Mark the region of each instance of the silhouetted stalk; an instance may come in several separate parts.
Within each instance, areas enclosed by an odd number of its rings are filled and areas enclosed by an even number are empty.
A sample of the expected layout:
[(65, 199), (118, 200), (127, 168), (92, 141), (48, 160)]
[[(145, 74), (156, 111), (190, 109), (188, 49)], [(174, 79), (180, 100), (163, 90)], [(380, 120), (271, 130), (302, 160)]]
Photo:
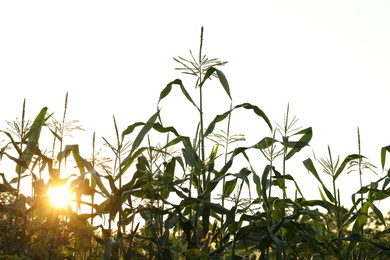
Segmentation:
[[(93, 133), (92, 144), (92, 152), (91, 163), (94, 170), (95, 167), (95, 132)], [(94, 218), (94, 211), (93, 207), (94, 203), (94, 192), (92, 192), (91, 197), (91, 226), (93, 226)], [(93, 240), (93, 233), (91, 233), (90, 240), (91, 244)], [(92, 178), (91, 179), (91, 187), (93, 187)], [(90, 255), (92, 255), (92, 247), (90, 250)]]
[[(92, 144), (92, 164), (93, 170), (95, 167), (95, 132), (93, 133)], [(94, 202), (94, 193), (95, 195), (94, 191), (91, 196), (91, 201), (92, 205), (91, 206), (91, 226), (93, 226), (93, 225), (94, 215), (93, 217), (94, 212), (93, 208)], [(92, 183), (92, 179), (91, 182), (91, 186), (93, 186)]]
[[(285, 118), (284, 127), (284, 131), (283, 142), (288, 142), (288, 124), (289, 108), (289, 104), (288, 104)], [(282, 168), (283, 173), (283, 177), (285, 176), (286, 172), (286, 161), (287, 151), (287, 147), (288, 146), (284, 145), (283, 150), (283, 170)], [(285, 179), (284, 178), (283, 185), (283, 199), (285, 199), (287, 198), (286, 191), (285, 183)]]
[[(267, 204), (267, 212), (266, 217), (267, 215), (267, 222), (268, 228), (269, 230), (272, 226), (272, 215), (273, 207), (270, 202), (272, 191), (272, 176), (273, 170), (274, 152), (274, 146), (271, 146), (270, 159), (269, 157), (270, 169), (270, 173), (269, 182), (270, 180), (269, 186)], [(266, 256), (268, 259), (270, 252), (269, 253), (270, 248), (268, 246), (266, 249)], [(273, 136), (273, 140), (275, 137), (276, 132), (274, 131)]]
[[(231, 113), (229, 113), (227, 126), (226, 133), (225, 149), (224, 160), (224, 165), (226, 165), (228, 158), (228, 151), (230, 131)], [(222, 207), (225, 207), (225, 197), (224, 193), (226, 184), (226, 176), (223, 177), (222, 196)], [(223, 226), (224, 220), (224, 216), (222, 213), (221, 220), (221, 227)], [(221, 242), (224, 235), (221, 231)], [(230, 104), (230, 112), (232, 109), (232, 101)]]
[(236, 250), (236, 240), (237, 224), (235, 220), (235, 214), (236, 214), (239, 202), (240, 194), (241, 196), (242, 189), (244, 182), (244, 180), (242, 180), (241, 184), (238, 191), (238, 194), (235, 199), (235, 206), (234, 204), (235, 213), (233, 216), (233, 229), (232, 234), (234, 235), (233, 240), (232, 251), (231, 258), (234, 259), (236, 258), (235, 252)]
[[(20, 130), (20, 150), (22, 153), (23, 149), (23, 144), (24, 140), (23, 140), (26, 133), (25, 134), (26, 129), (25, 120), (25, 103), (26, 99), (24, 99), (23, 103), (22, 114)], [(18, 173), (17, 182), (17, 193), (16, 197), (18, 200), (20, 192), (20, 191), (21, 173)]]
[[(121, 166), (122, 162), (121, 158), (122, 148), (122, 142), (119, 133), (116, 121), (114, 116), (113, 115), (114, 127), (115, 125), (115, 130), (117, 141), (117, 145), (116, 162), (118, 167), (119, 181), (119, 190), (121, 190), (122, 186), (122, 168)], [(121, 207), (119, 208), (117, 236), (117, 244), (120, 240), (122, 236), (122, 232), (121, 225), (123, 216), (122, 201), (122, 197), (120, 194), (120, 203)], [(118, 243), (115, 248), (116, 253), (115, 255), (119, 256), (121, 248)]]
[[(204, 135), (203, 102), (202, 86), (199, 85), (202, 81), (202, 75), (203, 71), (202, 64), (202, 58), (203, 36), (203, 28), (202, 26), (201, 31), (200, 47), (199, 54), (199, 75), (198, 79), (199, 92), (199, 102), (200, 102), (199, 106), (200, 124), (199, 134), (201, 162), (202, 162), (201, 169), (201, 175), (203, 180), (202, 184), (202, 188), (201, 192), (206, 191), (207, 184), (206, 171), (204, 163), (205, 163), (205, 152)], [(202, 219), (203, 229), (203, 237), (207, 234), (209, 230), (209, 220), (210, 210), (205, 207), (203, 211)], [(205, 196), (205, 200), (210, 201), (210, 195)]]
[[(357, 130), (358, 138), (358, 156), (359, 154), (358, 163), (359, 178), (360, 182), (360, 188), (361, 190), (363, 186), (362, 177), (362, 160), (361, 149), (360, 134), (360, 130), (358, 126)], [(363, 193), (360, 194), (361, 202), (361, 209), (363, 209)], [(360, 231), (361, 233), (362, 236), (363, 234), (363, 225)]]
[[(61, 125), (60, 126), (60, 147), (59, 152), (62, 152), (63, 148), (63, 142), (64, 134), (65, 124), (67, 108), (68, 98), (68, 92), (66, 92), (65, 102), (64, 107), (64, 111)], [(58, 173), (60, 176), (61, 170), (61, 159), (58, 163)], [(59, 175), (58, 177), (60, 177)]]
[[(271, 227), (272, 223), (272, 214), (273, 208), (269, 202), (272, 194), (272, 178), (273, 168), (274, 154), (274, 146), (271, 146), (270, 159), (269, 158), (270, 168), (270, 179), (269, 177), (270, 183), (268, 193), (268, 197), (267, 201), (268, 203), (267, 208), (268, 206), (267, 217), (267, 222)], [(273, 135), (273, 139), (275, 139), (276, 133), (276, 131), (274, 131)]]

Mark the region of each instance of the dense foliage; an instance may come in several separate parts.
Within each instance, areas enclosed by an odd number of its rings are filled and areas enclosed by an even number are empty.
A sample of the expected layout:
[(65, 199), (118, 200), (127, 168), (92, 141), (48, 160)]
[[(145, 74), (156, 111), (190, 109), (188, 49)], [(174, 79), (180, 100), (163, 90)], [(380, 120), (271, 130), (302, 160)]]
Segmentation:
[[(227, 79), (219, 67), (226, 63), (202, 55), (203, 33), (202, 28), (199, 58), (175, 58), (183, 72), (195, 76), (198, 102), (188, 91), (181, 80), (177, 79), (169, 83), (160, 93), (156, 112), (145, 122), (135, 122), (120, 132), (114, 119), (116, 142), (110, 142), (104, 137), (104, 148), (112, 153), (111, 158), (99, 157), (93, 135), (92, 159), (80, 153), (79, 145), (65, 145), (64, 140), (68, 133), (81, 129), (77, 121), (67, 121), (66, 116), (68, 98), (67, 94), (62, 120), (58, 121), (44, 107), (32, 122), (25, 119), (25, 102), (21, 118), (8, 123), (9, 128), (0, 132), (5, 137), (1, 144), (0, 157), (15, 163), (15, 171), (1, 173), (0, 195), (0, 259), (239, 259), (390, 259), (390, 241), (389, 216), (378, 210), (376, 202), (385, 200), (390, 194), (390, 173), (386, 168), (386, 156), (390, 146), (381, 149), (382, 170), (385, 174), (367, 185), (361, 182), (361, 188), (351, 196), (353, 206), (347, 209), (341, 205), (337, 180), (340, 175), (355, 169), (361, 176), (365, 170), (374, 168), (359, 151), (342, 159), (333, 157), (329, 148), (329, 158), (307, 158), (302, 164), (318, 181), (321, 199), (311, 199), (304, 195), (294, 176), (294, 169), (287, 170), (286, 162), (292, 160), (296, 154), (307, 148), (313, 135), (311, 127), (297, 129), (295, 117), (289, 118), (288, 108), (283, 124), (274, 126), (266, 115), (258, 106), (248, 103), (234, 105)], [(193, 137), (183, 136), (175, 126), (165, 125), (160, 110), (161, 103), (170, 95), (173, 88), (179, 88), (184, 98), (198, 114), (199, 122)], [(264, 132), (259, 134), (258, 141), (248, 146), (240, 146), (245, 136), (231, 133), (232, 115), (237, 109), (253, 115), (264, 125)], [(212, 78), (216, 79), (230, 104), (225, 113), (217, 114), (206, 126), (203, 107), (203, 90)], [(64, 208), (52, 206), (48, 192), (52, 188), (66, 184), (73, 195), (73, 205)], [(73, 160), (77, 171), (65, 176), (64, 170)], [(53, 138), (52, 148), (42, 147), (41, 140)], [(323, 172), (332, 178), (332, 188), (325, 185)], [(20, 191), (23, 183), (31, 188), (31, 195)], [(151, 136), (158, 140), (165, 140), (154, 145)], [(292, 197), (287, 188), (296, 192)]]

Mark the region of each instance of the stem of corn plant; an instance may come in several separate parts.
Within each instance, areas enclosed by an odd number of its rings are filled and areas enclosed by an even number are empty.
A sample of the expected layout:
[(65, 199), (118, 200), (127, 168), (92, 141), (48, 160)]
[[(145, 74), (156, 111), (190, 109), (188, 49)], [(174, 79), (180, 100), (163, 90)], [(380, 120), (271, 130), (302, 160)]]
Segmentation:
[[(233, 241), (232, 250), (231, 258), (234, 259), (236, 258), (235, 252), (236, 248), (236, 241), (237, 243), (236, 236), (237, 225), (235, 219), (235, 217), (234, 216), (233, 218), (233, 232), (232, 232), (234, 235)], [(244, 180), (242, 180), (241, 185), (240, 185), (238, 193), (235, 199), (235, 210), (236, 212), (238, 207), (239, 201), (239, 200), (242, 190), (244, 182)], [(235, 216), (235, 214), (233, 215)]]
[(336, 184), (336, 180), (335, 178), (337, 163), (334, 165), (330, 148), (328, 145), (329, 163), (330, 171), (332, 178), (333, 193), (335, 208), (336, 227), (337, 229), (337, 249), (338, 259), (341, 259), (342, 255), (341, 254), (342, 242), (341, 235), (341, 225), (340, 206), (339, 208), (340, 202), (339, 197), (337, 193)]
[[(286, 139), (282, 141), (284, 141), (288, 142), (288, 125), (289, 109), (289, 105), (288, 103), (286, 115), (285, 117), (284, 128), (284, 134), (283, 139)], [(286, 172), (286, 164), (287, 148), (288, 147), (284, 146), (283, 153), (283, 176), (285, 176)], [(286, 199), (287, 197), (286, 192), (285, 181), (284, 179), (283, 186), (283, 199)]]
[[(94, 170), (95, 167), (95, 132), (93, 133), (92, 144), (92, 166)], [(93, 217), (94, 212), (93, 208), (94, 202), (94, 193), (92, 193), (91, 198), (91, 204), (92, 202), (91, 209), (91, 226), (93, 226), (93, 225), (94, 215)], [(92, 186), (92, 182), (91, 180), (91, 184)]]
[[(228, 158), (228, 150), (230, 135), (230, 127), (231, 117), (231, 113), (229, 113), (227, 126), (226, 133), (225, 150), (224, 161), (224, 165), (226, 165)], [(226, 206), (225, 205), (225, 197), (224, 193), (226, 184), (226, 176), (223, 177), (222, 196), (222, 207)], [(221, 218), (221, 227), (223, 226), (224, 220), (224, 215), (222, 215)], [(221, 242), (224, 235), (221, 231)], [(232, 109), (232, 101), (230, 104), (230, 112)]]
[[(93, 132), (92, 143), (92, 158), (91, 156), (92, 163), (91, 161), (93, 169), (95, 168), (95, 132)], [(94, 193), (92, 193), (91, 198), (91, 226), (93, 226), (94, 218), (94, 212), (93, 208), (94, 202)], [(90, 239), (91, 242), (93, 238), (93, 234), (91, 234)], [(92, 253), (92, 247), (90, 250), (90, 256)], [(92, 178), (91, 181), (91, 187), (93, 187), (92, 182)]]
[[(203, 110), (203, 104), (202, 87), (199, 87), (199, 92), (200, 112), (200, 133), (199, 131), (200, 137), (200, 141), (201, 157), (201, 161), (204, 162), (205, 156), (204, 134)], [(203, 37), (203, 28), (202, 26), (201, 31), (200, 47), (199, 54), (199, 73), (198, 83), (199, 85), (202, 81), (202, 75), (203, 71), (202, 64), (202, 57)], [(204, 191), (206, 187), (206, 176), (202, 166), (203, 189)]]
[[(288, 142), (288, 138), (289, 138), (288, 134), (289, 128), (289, 123), (288, 119), (289, 115), (289, 103), (288, 103), (286, 115), (285, 117), (284, 130), (283, 142)], [(284, 144), (283, 151), (283, 174), (283, 178), (286, 174), (287, 148), (286, 144), (285, 146)], [(285, 184), (286, 180), (284, 178), (283, 181), (283, 189), (282, 187), (283, 193), (283, 200), (285, 200), (287, 199), (286, 188)], [(285, 202), (284, 204), (283, 202), (283, 216), (287, 215), (286, 214)], [(286, 257), (286, 252), (284, 248), (283, 250), (283, 259), (287, 258)]]
[[(20, 150), (22, 153), (23, 149), (23, 137), (24, 139), (26, 129), (25, 128), (25, 103), (26, 99), (25, 98), (23, 102), (22, 115), (21, 121), (20, 134)], [(19, 198), (20, 190), (21, 174), (18, 174), (17, 183), (17, 194), (16, 199), (18, 199)]]
[[(360, 184), (360, 190), (363, 186), (362, 177), (362, 162), (361, 147), (360, 134), (360, 130), (358, 126), (357, 130), (358, 138), (358, 156), (359, 154), (358, 165), (359, 176)], [(361, 198), (361, 208), (363, 208), (363, 193), (360, 194)], [(360, 233), (361, 231), (361, 235), (363, 235), (363, 228), (362, 226)]]
[[(122, 141), (121, 141), (117, 125), (115, 118), (115, 116), (113, 116), (114, 126), (115, 126), (115, 130), (117, 141), (117, 156), (116, 160), (118, 164), (119, 184), (119, 190), (121, 190), (122, 186), (122, 174), (121, 159), (122, 145)], [(122, 237), (122, 233), (121, 226), (123, 212), (122, 209), (122, 202), (120, 203), (121, 207), (119, 209), (118, 223), (117, 236), (117, 242)], [(120, 250), (120, 247), (118, 247), (118, 250)]]
[[(60, 126), (60, 138), (61, 136), (60, 143), (60, 150), (58, 151), (62, 152), (63, 148), (63, 142), (64, 134), (65, 124), (67, 108), (68, 98), (68, 92), (66, 92), (65, 102), (64, 107), (64, 111), (61, 125)], [(60, 175), (61, 169), (61, 161), (59, 161), (58, 164), (58, 171)]]
[[(201, 173), (203, 181), (202, 184), (202, 191), (206, 190), (207, 185), (207, 181), (204, 162), (205, 162), (205, 153), (204, 134), (203, 105), (202, 86), (199, 86), (199, 85), (202, 81), (202, 75), (203, 71), (202, 64), (202, 59), (203, 37), (203, 27), (202, 25), (201, 32), (200, 46), (199, 55), (199, 76), (198, 80), (199, 91), (199, 100), (200, 108), (199, 112), (200, 116), (200, 130), (199, 134), (200, 140), (200, 152), (202, 164), (201, 169)], [(204, 236), (208, 233), (209, 229), (209, 220), (210, 210), (206, 208), (204, 208), (202, 219), (203, 229), (203, 236)], [(208, 195), (205, 199), (209, 201), (210, 199), (210, 195)]]
[[(270, 203), (269, 202), (271, 197), (272, 191), (272, 173), (273, 169), (274, 153), (274, 146), (271, 146), (270, 158), (269, 163), (270, 161), (270, 184), (268, 192), (268, 200), (267, 198), (268, 203), (267, 208), (268, 206), (267, 217), (267, 221), (269, 225), (272, 225), (272, 207)], [(273, 134), (273, 139), (275, 139), (276, 133), (276, 129)]]
[[(270, 165), (270, 175), (269, 180), (270, 180), (268, 193), (267, 206), (267, 216), (266, 214), (267, 220), (267, 224), (269, 228), (272, 226), (272, 212), (273, 206), (271, 206), (270, 200), (272, 192), (272, 173), (273, 169), (274, 153), (274, 147), (272, 144), (271, 149), (269, 161)], [(267, 247), (266, 250), (266, 256), (269, 257), (269, 247)], [(276, 130), (274, 130), (273, 137), (275, 140)]]

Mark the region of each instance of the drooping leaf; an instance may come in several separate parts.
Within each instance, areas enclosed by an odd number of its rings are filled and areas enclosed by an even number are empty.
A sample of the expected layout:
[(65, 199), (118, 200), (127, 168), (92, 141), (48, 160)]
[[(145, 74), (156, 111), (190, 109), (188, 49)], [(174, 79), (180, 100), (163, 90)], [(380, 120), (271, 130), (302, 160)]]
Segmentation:
[(194, 105), (199, 111), (199, 109), (186, 90), (181, 80), (180, 79), (177, 79), (167, 84), (167, 86), (161, 91), (160, 96), (158, 102), (158, 106), (162, 99), (163, 99), (169, 94), (171, 90), (173, 85), (179, 85), (183, 94), (192, 105)]
[(357, 159), (362, 158), (362, 156), (357, 154), (350, 154), (352, 155), (348, 155), (344, 160), (337, 170), (334, 177), (334, 180), (336, 180), (338, 176), (342, 173), (347, 164), (352, 161)]
[(384, 217), (382, 213), (376, 206), (374, 203), (368, 200), (367, 203), (368, 203), (370, 207), (373, 211), (382, 224), (386, 227), (386, 222)]
[[(304, 147), (309, 145), (310, 140), (311, 140), (313, 135), (311, 126), (307, 128), (302, 130), (294, 134), (295, 135), (303, 135), (299, 140), (298, 142), (288, 142), (286, 145), (291, 147), (292, 148), (288, 153), (286, 156), (286, 160), (290, 159), (294, 154), (298, 152)], [(282, 143), (285, 144), (285, 142)]]
[(133, 124), (128, 126), (122, 133), (121, 136), (122, 140), (123, 140), (125, 136), (131, 134), (135, 129), (136, 128), (139, 126), (143, 126), (145, 124), (142, 122), (137, 122)]
[(360, 233), (363, 227), (366, 223), (368, 218), (368, 210), (370, 205), (367, 201), (365, 202), (364, 202), (362, 206), (358, 212), (358, 216), (353, 226), (352, 231), (354, 233)]
[(116, 176), (115, 175), (115, 180), (118, 180), (126, 171), (132, 164), (136, 158), (137, 159), (147, 148), (148, 150), (148, 147), (142, 147), (140, 148), (132, 154), (129, 154), (122, 162), (121, 166), (122, 168), (120, 172), (122, 172)]
[[(13, 146), (17, 152), (19, 156), (22, 152), (23, 151), (21, 151), (19, 146), (19, 142), (14, 141), (14, 140), (11, 134), (8, 132), (0, 130), (0, 132), (4, 133), (10, 140), (10, 142)], [(5, 147), (4, 148), (5, 150)]]
[(229, 114), (231, 114), (233, 110), (240, 108), (244, 108), (249, 110), (253, 110), (254, 113), (260, 117), (267, 123), (268, 127), (272, 130), (272, 126), (268, 118), (262, 110), (256, 106), (252, 105), (248, 103), (245, 103), (238, 105), (233, 108), (230, 110), (222, 114), (216, 116), (212, 122), (209, 125), (206, 130), (204, 134), (204, 138), (205, 137), (211, 133), (212, 133), (217, 123), (222, 121), (226, 118), (227, 118)]
[(0, 192), (16, 192), (17, 190), (12, 187), (10, 183), (6, 180), (4, 173), (0, 173), (1, 179), (2, 177), (3, 182), (4, 183), (0, 184)]
[(164, 225), (166, 229), (172, 229), (179, 221), (179, 216), (175, 214), (169, 214), (168, 218), (165, 220)]
[(270, 175), (274, 168), (273, 166), (268, 164), (264, 169), (261, 180), (262, 192), (262, 197), (264, 202), (267, 207), (270, 207), (269, 200), (268, 196), (267, 191), (270, 186), (270, 181), (268, 176)]
[(317, 180), (318, 180), (322, 187), (326, 195), (331, 202), (335, 202), (335, 199), (331, 192), (327, 189), (320, 177), (311, 159), (309, 158), (305, 160), (304, 159), (303, 163), (307, 170), (312, 173)]
[(130, 154), (132, 154), (139, 146), (142, 142), (145, 136), (154, 125), (155, 122), (159, 114), (159, 111), (158, 111), (153, 115), (152, 115), (142, 128), (137, 136), (133, 142)]
[(215, 73), (216, 73), (219, 80), (225, 91), (229, 97), (231, 99), (232, 99), (231, 97), (229, 85), (227, 80), (223, 72), (213, 67), (210, 67), (206, 72), (204, 77), (202, 81), (199, 85), (199, 87), (202, 87), (206, 81), (207, 80)]
[(237, 179), (232, 179), (234, 180), (230, 180), (225, 183), (225, 185), (223, 193), (224, 198), (228, 197), (232, 193), (235, 188), (237, 183)]
[(262, 192), (261, 194), (262, 190), (261, 185), (260, 178), (254, 171), (252, 176), (253, 180), (254, 184), (255, 182), (256, 188), (256, 192), (258, 197), (261, 197), (262, 196)]
[(350, 235), (345, 238), (344, 239), (344, 240), (357, 242), (364, 243), (369, 241), (369, 240), (359, 234), (354, 233)]
[(85, 164), (84, 160), (81, 156), (79, 150), (79, 146), (77, 145), (66, 145), (63, 151), (59, 153), (58, 152), (57, 159), (59, 161), (66, 160), (68, 156), (72, 153), (73, 157), (80, 172), (80, 173), (84, 173), (85, 171)]
[(386, 152), (390, 152), (390, 145), (388, 146), (382, 147), (381, 150), (381, 162), (382, 170), (383, 170), (385, 165), (386, 159)]
[(269, 137), (266, 137), (264, 138), (255, 145), (257, 148), (261, 149), (265, 149), (271, 146), (276, 142), (277, 142), (277, 140), (273, 138)]

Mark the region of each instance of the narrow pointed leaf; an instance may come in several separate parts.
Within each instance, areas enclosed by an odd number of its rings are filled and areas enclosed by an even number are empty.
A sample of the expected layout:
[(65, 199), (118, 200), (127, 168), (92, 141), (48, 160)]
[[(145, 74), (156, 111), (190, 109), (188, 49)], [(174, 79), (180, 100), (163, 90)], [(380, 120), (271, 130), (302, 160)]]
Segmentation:
[(133, 153), (139, 146), (142, 142), (145, 136), (153, 126), (159, 114), (159, 111), (157, 111), (145, 124), (137, 136), (132, 145), (132, 148), (130, 153)]
[(168, 84), (167, 85), (162, 91), (160, 94), (160, 95), (158, 103), (159, 104), (161, 100), (165, 98), (170, 92), (172, 88), (173, 85), (179, 85), (180, 88), (183, 94), (192, 105), (194, 105), (199, 111), (199, 109), (189, 94), (186, 90), (181, 80), (180, 79), (176, 79)]
[(386, 159), (386, 152), (390, 152), (390, 146), (384, 146), (386, 147), (382, 147), (381, 150), (381, 160), (382, 170), (383, 170), (385, 165)]
[(11, 134), (8, 132), (0, 130), (0, 132), (5, 133), (3, 134), (7, 135), (10, 140), (10, 142), (13, 146), (19, 155), (23, 152), (20, 150), (19, 143), (14, 141), (14, 140)]
[[(41, 130), (45, 123), (48, 118), (49, 117), (45, 118), (48, 108), (44, 107), (37, 116), (34, 121), (29, 131), (24, 138), (24, 140), (28, 139), (28, 143), (26, 147), (22, 153), (19, 158), (20, 161), (25, 161), (25, 163), (28, 167), (37, 148), (41, 131)], [(22, 166), (18, 163), (16, 167), (16, 171), (18, 174), (22, 174), (27, 168)]]
[(134, 130), (136, 127), (146, 125), (142, 122), (137, 122), (133, 124), (128, 126), (122, 133), (121, 138), (122, 136), (122, 140), (123, 140), (125, 136), (131, 134)]
[(311, 159), (309, 158), (302, 162), (308, 171), (312, 173), (319, 182), (321, 185), (326, 195), (331, 202), (335, 202), (335, 199), (331, 192), (328, 190), (322, 181)]
[(294, 154), (298, 152), (304, 147), (308, 145), (313, 135), (311, 126), (307, 128), (302, 130), (295, 134), (293, 135), (303, 135), (299, 140), (299, 141), (294, 143), (294, 145), (291, 150), (290, 150), (286, 156), (286, 160), (290, 159)]
[(232, 193), (235, 188), (237, 183), (237, 179), (232, 179), (234, 180), (227, 181), (225, 184), (224, 190), (223, 193), (224, 198), (228, 197)]
[(229, 97), (231, 99), (232, 99), (231, 97), (229, 85), (227, 80), (223, 72), (213, 67), (210, 67), (206, 72), (204, 77), (202, 81), (199, 85), (199, 87), (202, 87), (204, 85), (205, 81), (209, 79), (213, 74), (214, 72), (216, 73), (219, 80), (225, 91)]
[(340, 166), (337, 170), (335, 174), (334, 179), (336, 180), (339, 175), (341, 174), (348, 163), (354, 160), (361, 158), (363, 156), (361, 156), (357, 154), (350, 154), (352, 155), (348, 155), (344, 160)]
[(240, 108), (244, 108), (249, 110), (253, 110), (254, 113), (259, 116), (267, 123), (268, 127), (272, 130), (272, 126), (268, 118), (262, 110), (256, 106), (252, 105), (248, 103), (245, 103), (238, 105), (233, 108), (230, 110), (220, 115), (217, 115), (214, 119), (209, 125), (206, 130), (204, 134), (204, 138), (205, 137), (211, 133), (212, 133), (217, 123), (222, 121), (234, 110)]

